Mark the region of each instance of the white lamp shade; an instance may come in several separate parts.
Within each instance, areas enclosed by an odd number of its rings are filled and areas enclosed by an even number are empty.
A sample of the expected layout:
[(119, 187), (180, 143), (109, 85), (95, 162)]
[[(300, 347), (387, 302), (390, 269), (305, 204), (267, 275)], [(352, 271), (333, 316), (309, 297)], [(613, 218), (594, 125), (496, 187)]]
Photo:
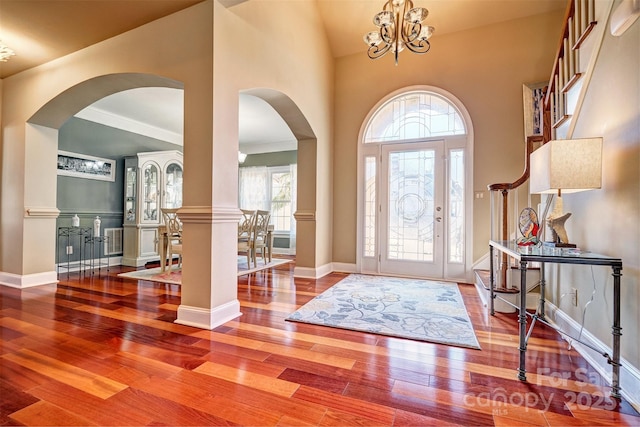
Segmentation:
[(561, 190), (562, 194), (601, 188), (602, 164), (602, 138), (588, 138), (586, 139), (560, 140), (552, 140), (543, 145), (531, 154), (530, 163), (530, 192), (538, 194), (554, 194)]

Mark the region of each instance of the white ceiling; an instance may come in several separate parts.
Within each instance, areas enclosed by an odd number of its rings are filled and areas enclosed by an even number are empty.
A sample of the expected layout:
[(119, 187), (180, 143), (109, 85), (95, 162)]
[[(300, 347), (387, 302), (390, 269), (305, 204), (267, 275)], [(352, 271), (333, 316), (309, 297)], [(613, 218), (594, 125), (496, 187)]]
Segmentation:
[[(17, 51), (15, 56), (5, 63), (0, 62), (0, 79), (30, 68), (36, 66), (195, 4), (202, 0), (91, 0), (0, 0), (0, 39)], [(135, 132), (182, 145), (183, 103), (181, 90), (161, 88), (141, 88), (115, 94), (99, 101), (78, 114), (80, 118)], [(414, 0), (414, 5), (426, 7), (431, 11), (426, 22), (436, 28), (432, 42), (436, 43), (439, 35), (565, 8), (569, 0)], [(365, 54), (366, 46), (362, 40), (364, 34), (373, 29), (372, 18), (383, 6), (384, 0), (317, 0), (319, 12), (323, 21), (333, 56), (338, 57), (358, 53)], [(239, 137), (242, 150), (251, 153), (295, 148), (295, 139), (278, 114), (261, 99), (247, 95), (240, 95)], [(229, 7), (246, 0), (216, 0)], [(317, 1), (313, 0), (271, 0), (276, 1)]]
[[(184, 113), (183, 90), (170, 88), (146, 87), (124, 91), (105, 97), (77, 113), (75, 117), (183, 146)], [(297, 148), (297, 142), (291, 131), (284, 121), (269, 104), (260, 98), (245, 94), (239, 94), (239, 140), (241, 152), (249, 154), (294, 150)]]

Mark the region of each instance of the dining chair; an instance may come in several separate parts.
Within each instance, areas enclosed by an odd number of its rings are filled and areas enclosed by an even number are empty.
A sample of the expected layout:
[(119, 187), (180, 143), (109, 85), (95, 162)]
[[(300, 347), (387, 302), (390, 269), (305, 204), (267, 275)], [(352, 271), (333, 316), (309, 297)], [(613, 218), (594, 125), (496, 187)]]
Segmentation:
[(251, 243), (251, 250), (254, 263), (257, 267), (257, 262), (256, 255), (258, 250), (259, 250), (264, 263), (266, 265), (270, 256), (269, 251), (269, 238), (270, 234), (269, 232), (270, 212), (263, 210), (256, 210), (256, 218), (253, 236)]
[[(252, 255), (252, 241), (256, 217), (256, 210), (241, 209), (242, 215), (238, 225), (238, 253), (246, 252), (247, 260), (247, 265), (250, 270), (251, 267), (251, 262), (254, 258)], [(255, 265), (255, 259), (254, 261), (254, 267)]]
[(161, 208), (164, 223), (167, 243), (167, 250), (166, 254), (168, 257), (168, 261), (165, 265), (171, 271), (174, 255), (178, 255), (178, 267), (181, 268), (182, 258), (182, 224), (179, 219), (177, 213), (178, 209)]

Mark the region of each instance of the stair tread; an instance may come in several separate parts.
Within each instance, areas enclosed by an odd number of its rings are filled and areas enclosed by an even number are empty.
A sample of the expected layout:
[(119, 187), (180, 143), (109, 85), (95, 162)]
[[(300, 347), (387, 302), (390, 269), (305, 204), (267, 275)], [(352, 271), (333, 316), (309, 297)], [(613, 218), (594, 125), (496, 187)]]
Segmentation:
[[(490, 289), (489, 284), (490, 286), (490, 274), (489, 270), (476, 269), (474, 271), (477, 277), (486, 290)], [(519, 293), (519, 289), (513, 288), (499, 287), (495, 287), (493, 292), (500, 293), (508, 293), (512, 294)]]

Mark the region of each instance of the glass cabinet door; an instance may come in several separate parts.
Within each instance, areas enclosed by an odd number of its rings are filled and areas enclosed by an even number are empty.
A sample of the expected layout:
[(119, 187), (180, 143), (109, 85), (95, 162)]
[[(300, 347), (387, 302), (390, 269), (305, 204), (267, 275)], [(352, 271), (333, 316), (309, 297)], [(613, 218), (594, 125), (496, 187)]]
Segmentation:
[(135, 222), (136, 208), (136, 200), (137, 168), (134, 166), (127, 166), (125, 174), (125, 222)]
[(147, 164), (143, 169), (142, 177), (144, 186), (143, 191), (143, 196), (144, 196), (142, 208), (143, 209), (142, 216), (142, 220), (152, 222), (158, 220), (158, 195), (159, 191), (158, 184), (159, 174), (157, 165), (152, 164)]
[(167, 166), (165, 180), (165, 190), (164, 207), (169, 208), (180, 208), (182, 205), (182, 193), (183, 171), (181, 166), (176, 163), (172, 163)]

